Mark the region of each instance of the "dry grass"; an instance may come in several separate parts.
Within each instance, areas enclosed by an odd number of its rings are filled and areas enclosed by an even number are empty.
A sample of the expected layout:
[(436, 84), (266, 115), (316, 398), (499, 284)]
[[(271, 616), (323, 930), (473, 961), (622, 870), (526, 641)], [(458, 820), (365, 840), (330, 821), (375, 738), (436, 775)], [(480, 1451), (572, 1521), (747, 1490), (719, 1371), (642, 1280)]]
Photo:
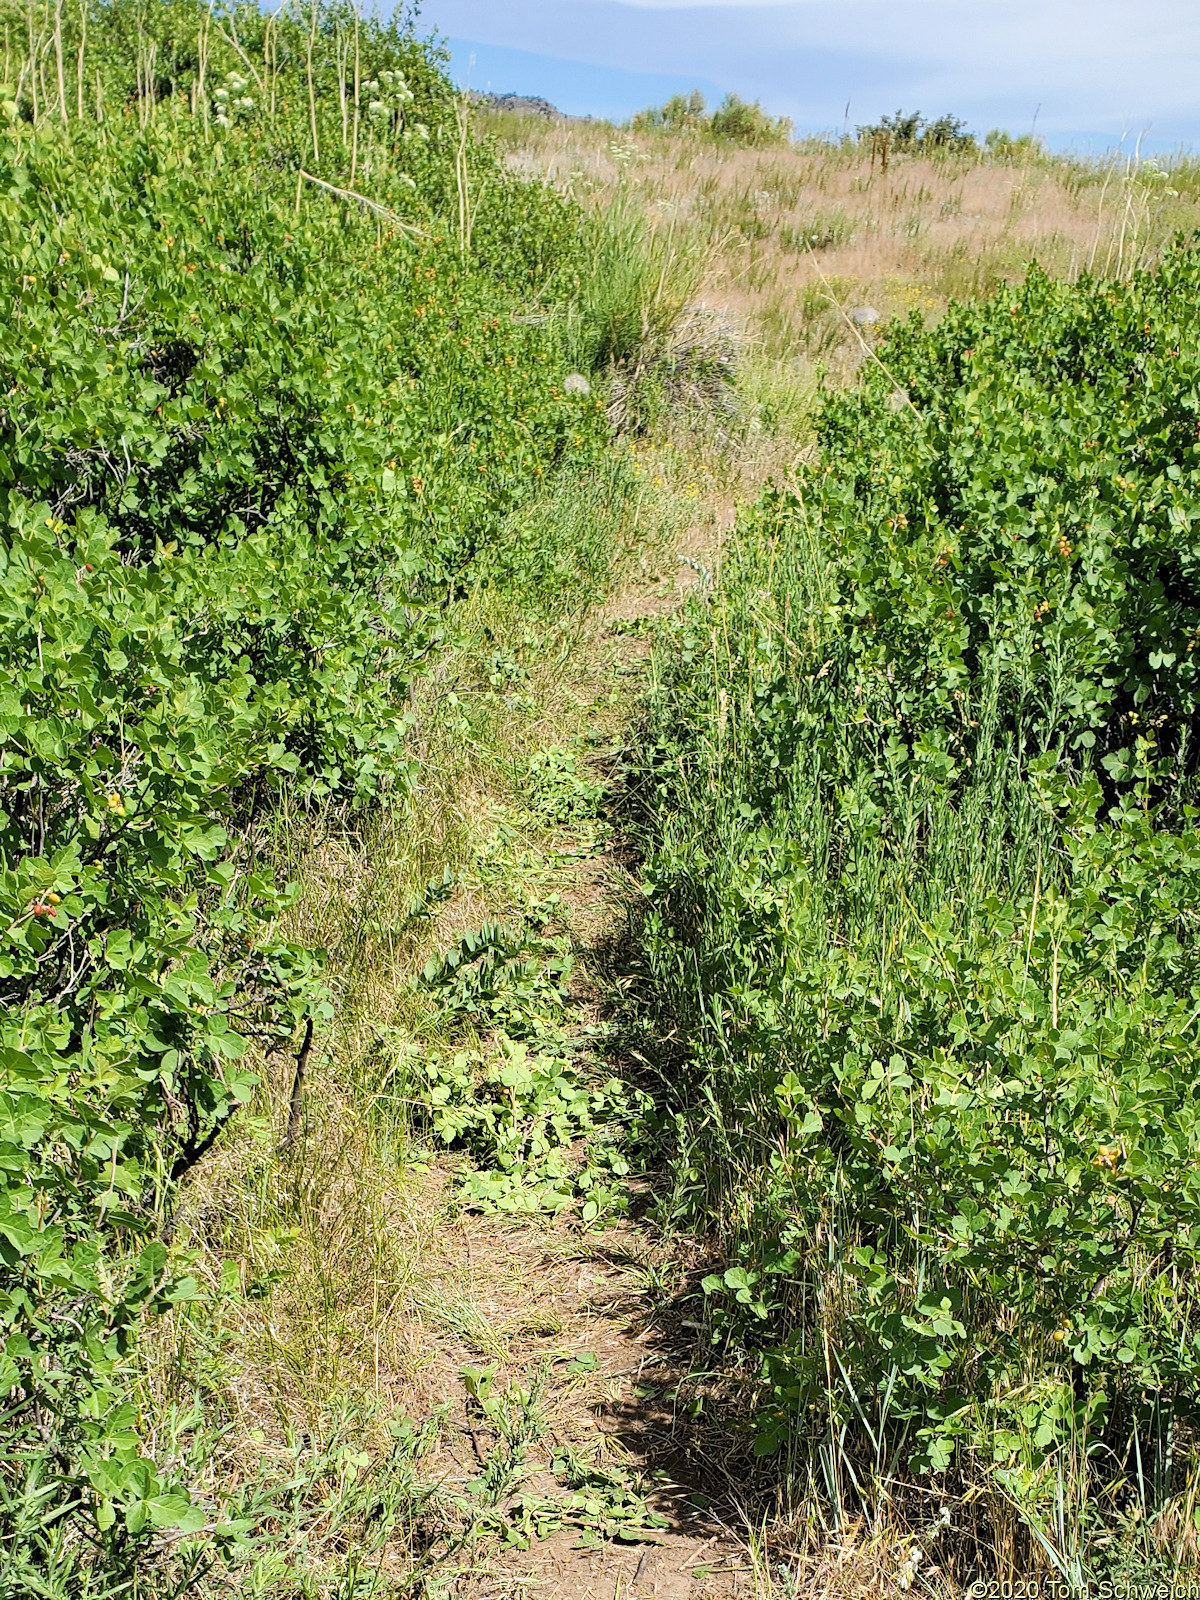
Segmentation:
[(708, 249), (708, 267), (700, 298), (742, 322), (767, 357), (795, 361), (853, 352), (854, 339), (830, 299), (830, 292), (845, 306), (869, 303), (885, 317), (915, 310), (934, 316), (952, 299), (984, 293), (1020, 277), (1033, 258), (1054, 274), (1072, 278), (1088, 269), (1119, 275), (1151, 261), (1174, 231), (1200, 225), (1200, 209), (1190, 168), (1168, 175), (1133, 159), (1095, 166), (1032, 155), (1018, 165), (972, 158), (893, 155), (885, 171), (853, 142), (806, 141), (786, 148), (754, 150), (718, 143), (696, 132), (640, 132), (607, 124), (480, 110), (480, 125), (499, 141), (513, 170), (540, 177), (598, 207), (622, 184), (637, 190), (661, 226), (691, 230)]

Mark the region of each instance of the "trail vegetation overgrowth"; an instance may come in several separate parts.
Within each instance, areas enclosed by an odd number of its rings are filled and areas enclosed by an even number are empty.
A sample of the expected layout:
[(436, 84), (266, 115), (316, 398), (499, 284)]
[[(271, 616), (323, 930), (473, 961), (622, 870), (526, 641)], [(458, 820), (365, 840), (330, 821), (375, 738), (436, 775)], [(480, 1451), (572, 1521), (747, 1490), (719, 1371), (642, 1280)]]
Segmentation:
[(1041, 1565), (1072, 1584), (1115, 1570), (1170, 1576), (1194, 1556), (1198, 1408), (1200, 843), (1196, 830), (1200, 254), (1187, 242), (1132, 280), (1056, 283), (1034, 268), (1021, 287), (950, 309), (934, 331), (916, 317), (894, 324), (850, 390), (830, 394), (818, 410), (814, 455), (741, 515), (713, 594), (693, 600), (662, 638), (650, 715), (653, 756), (642, 768), (649, 907), (644, 933), (677, 1120), (669, 1214), (692, 1227), (714, 1218), (726, 1262), (704, 1280), (712, 1342), (759, 1386), (755, 1443), (831, 1530), (901, 1520), (948, 1572)]
[[(1196, 1152), (1195, 527), (1198, 259), (1188, 246), (1131, 278), (1193, 206), (1194, 173), (1061, 169), (1020, 141), (967, 150), (952, 119), (894, 138), (800, 146), (757, 106), (674, 104), (636, 130), (537, 124), (536, 138), (588, 146), (565, 180), (454, 93), (437, 47), (344, 5), (0, 4), (0, 366), (0, 915), (0, 1600), (237, 1593), (291, 1600), (492, 1591), (495, 1555), (568, 1528), (593, 1547), (662, 1530), (662, 1501), (594, 1424), (606, 1393), (598, 1352), (529, 1344), (479, 1297), (463, 1216), (542, 1229), (567, 1256), (631, 1206), (630, 1165), (659, 1160), (656, 1252), (682, 1227), (700, 1243), (639, 1264), (670, 1363), (699, 1335), (697, 1371), (673, 1381), (663, 1459), (714, 1429), (760, 1592), (791, 1534), (753, 1535), (758, 1489), (782, 1489), (846, 1549), (865, 1528), (904, 1587), (933, 1548), (943, 1573), (1169, 1574), (1196, 1551)], [(566, 900), (613, 840), (610, 804), (652, 612), (678, 602), (677, 542), (697, 595), (663, 630), (629, 790), (645, 845), (637, 962)], [(1012, 288), (1035, 191), (1071, 213), (1044, 243), (1051, 266)], [(938, 312), (963, 287), (998, 295), (864, 335), (846, 315), (857, 297)], [(988, 210), (985, 267), (920, 239), (975, 211)], [(586, 1428), (556, 1434), (530, 1484), (549, 1411), (595, 1374)], [(715, 561), (716, 518), (775, 471)]]

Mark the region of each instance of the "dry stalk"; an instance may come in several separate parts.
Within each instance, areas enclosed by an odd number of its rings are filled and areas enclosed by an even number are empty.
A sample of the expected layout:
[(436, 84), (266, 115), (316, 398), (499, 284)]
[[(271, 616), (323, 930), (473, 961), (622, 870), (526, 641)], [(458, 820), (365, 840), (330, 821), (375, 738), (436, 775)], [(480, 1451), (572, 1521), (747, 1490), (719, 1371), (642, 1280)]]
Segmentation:
[(64, 126), (69, 126), (69, 115), (66, 92), (64, 65), (62, 18), (62, 0), (56, 0), (55, 6), (53, 38), (55, 51), (59, 109)]
[(77, 119), (82, 122), (84, 114), (84, 67), (87, 36), (88, 0), (80, 0), (79, 12), (80, 24), (80, 33), (77, 56), (76, 84), (77, 90)]
[(354, 59), (354, 92), (353, 131), (350, 187), (353, 191), (356, 180), (358, 153), (360, 108), (360, 15), (356, 4), (355, 10)]
[(301, 169), (298, 175), (296, 209), (299, 213), (299, 200), (302, 182), (307, 181), (339, 198), (352, 201), (369, 210), (411, 236), (426, 239), (430, 236), (427, 232), (406, 221), (379, 203), (348, 188), (341, 188)]
[(315, 43), (318, 13), (317, 0), (312, 0), (310, 29), (308, 38), (306, 59), (307, 82), (309, 99), (311, 135), (313, 148), (314, 165), (319, 166), (319, 154), (316, 109), (316, 100), (313, 67), (313, 51)]
[(459, 135), (455, 166), (458, 201), (460, 257), (466, 258), (470, 248), (471, 222), (467, 153), (469, 126), (468, 103), (460, 98), (454, 103)]
[[(835, 307), (850, 330), (854, 334), (866, 355), (876, 363), (892, 384), (894, 392), (903, 396), (904, 401), (918, 418), (922, 420), (921, 413), (912, 401), (905, 388), (901, 385), (865, 338), (860, 329), (836, 295), (814, 257), (813, 265), (830, 301)], [(808, 253), (812, 255), (811, 246)]]

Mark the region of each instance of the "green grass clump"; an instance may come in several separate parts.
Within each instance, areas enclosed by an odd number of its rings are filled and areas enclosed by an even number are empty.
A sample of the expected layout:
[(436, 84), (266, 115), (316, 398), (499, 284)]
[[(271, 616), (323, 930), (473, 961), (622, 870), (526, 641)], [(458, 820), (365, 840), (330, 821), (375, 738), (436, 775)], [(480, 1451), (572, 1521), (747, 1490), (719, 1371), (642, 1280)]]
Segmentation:
[[(1158, 270), (1123, 284), (1056, 285), (1034, 270), (1021, 289), (952, 309), (936, 331), (894, 327), (857, 388), (824, 404), (818, 458), (742, 518), (714, 595), (695, 601), (663, 639), (651, 711), (654, 751), (641, 780), (649, 814), (646, 944), (664, 1027), (674, 1039), (675, 1217), (716, 1223), (728, 1265), (704, 1281), (712, 1336), (761, 1380), (755, 1444), (817, 1493), (835, 1524), (912, 1513), (926, 1494), (1021, 1509), (1031, 1554), (1071, 1580), (1103, 1568), (1136, 1525), (1142, 1561), (1171, 1563), (1172, 1535), (1154, 1538), (1195, 1492), (1200, 1353), (1195, 1284), (1200, 1263), (1200, 852), (1195, 795), (1200, 619), (1200, 253), (1180, 245)], [(995, 1510), (944, 1538), (965, 1572), (986, 1556)]]
[(588, 219), (585, 269), (568, 316), (567, 341), (576, 363), (584, 373), (600, 373), (612, 367), (636, 375), (664, 355), (672, 330), (700, 283), (704, 257), (694, 241), (671, 230), (657, 231), (651, 228), (639, 198), (623, 186), (604, 209)]

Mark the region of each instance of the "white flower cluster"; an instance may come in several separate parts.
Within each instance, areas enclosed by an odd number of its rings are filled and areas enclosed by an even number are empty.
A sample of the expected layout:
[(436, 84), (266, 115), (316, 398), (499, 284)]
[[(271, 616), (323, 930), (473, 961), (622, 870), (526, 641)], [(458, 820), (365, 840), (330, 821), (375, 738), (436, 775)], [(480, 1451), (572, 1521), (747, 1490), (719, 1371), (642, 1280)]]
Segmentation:
[(1159, 190), (1159, 194), (1165, 198), (1178, 198), (1179, 191), (1171, 187), (1169, 182), (1170, 176), (1169, 172), (1160, 167), (1153, 159), (1148, 159), (1143, 165), (1137, 175), (1148, 185), (1156, 185), (1161, 184), (1166, 186)]
[(238, 119), (250, 116), (256, 110), (256, 102), (246, 92), (250, 86), (249, 80), (234, 72), (230, 72), (226, 78), (225, 84), (216, 88), (213, 92), (214, 121), (218, 127), (228, 128)]
[[(913, 1586), (917, 1576), (917, 1569), (926, 1559), (925, 1552), (915, 1541), (901, 1557), (898, 1570), (898, 1585), (902, 1594), (907, 1594)], [(943, 1504), (940, 1508), (938, 1520), (929, 1532), (929, 1543), (936, 1542), (942, 1533), (951, 1527), (949, 1507)], [(931, 1569), (932, 1576), (936, 1569)]]
[[(364, 82), (361, 86), (362, 92), (368, 97), (367, 114), (370, 119), (380, 123), (391, 120), (397, 113), (403, 114), (414, 102), (415, 98), (401, 71), (381, 70), (378, 77)], [(428, 128), (419, 122), (411, 129), (405, 129), (403, 136), (406, 140), (414, 136), (424, 140), (429, 138)]]

